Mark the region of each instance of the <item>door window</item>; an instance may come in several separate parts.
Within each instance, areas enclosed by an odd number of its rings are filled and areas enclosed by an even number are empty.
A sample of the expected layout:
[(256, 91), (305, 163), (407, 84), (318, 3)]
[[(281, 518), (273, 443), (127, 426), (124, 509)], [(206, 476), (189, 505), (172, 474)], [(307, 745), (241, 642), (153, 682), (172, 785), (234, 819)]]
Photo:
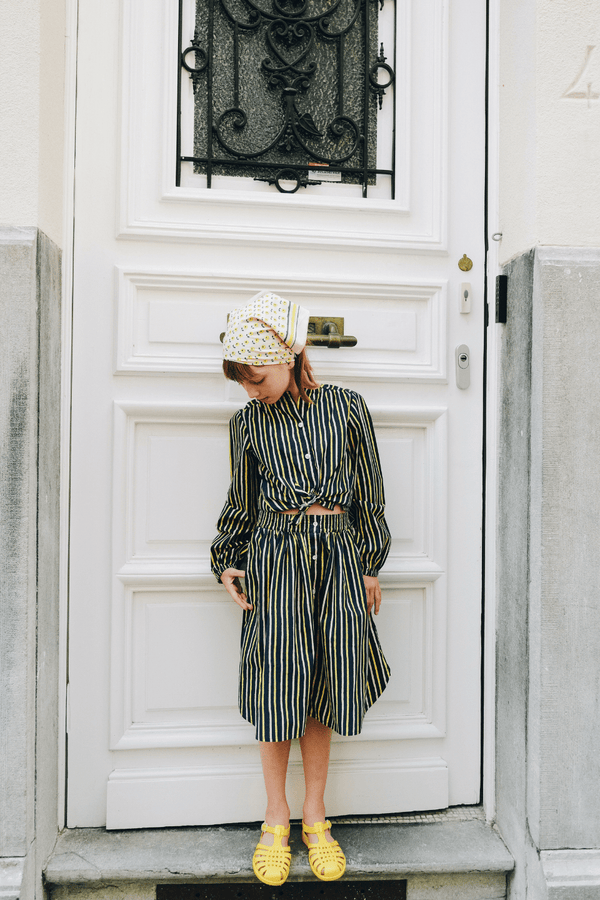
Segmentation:
[[(329, 3), (313, 0), (298, 3), (291, 0), (195, 0), (194, 34), (185, 48), (186, 35), (181, 35), (182, 82), (178, 113), (179, 147), (177, 183), (181, 182), (182, 164), (206, 187), (239, 187), (243, 178), (247, 188), (291, 193), (320, 185), (356, 186), (350, 195), (367, 197), (370, 188), (377, 188), (379, 195), (395, 199), (393, 136), (395, 122), (393, 97), (395, 41), (393, 0), (366, 0), (335, 0)], [(184, 21), (187, 0), (180, 0), (180, 22)], [(384, 97), (389, 91), (387, 114), (383, 114)]]

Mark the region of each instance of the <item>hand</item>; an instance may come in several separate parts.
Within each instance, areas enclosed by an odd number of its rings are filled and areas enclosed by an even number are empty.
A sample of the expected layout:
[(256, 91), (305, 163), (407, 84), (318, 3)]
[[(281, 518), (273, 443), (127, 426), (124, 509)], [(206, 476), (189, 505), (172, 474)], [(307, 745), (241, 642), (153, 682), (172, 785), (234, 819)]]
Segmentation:
[(363, 575), (367, 596), (367, 607), (369, 615), (374, 606), (374, 611), (375, 615), (378, 615), (382, 598), (380, 585), (377, 577)]
[(246, 594), (242, 592), (240, 583), (237, 579), (246, 575), (244, 571), (228, 568), (221, 574), (221, 582), (235, 602), (244, 610), (249, 610), (253, 607), (248, 603)]

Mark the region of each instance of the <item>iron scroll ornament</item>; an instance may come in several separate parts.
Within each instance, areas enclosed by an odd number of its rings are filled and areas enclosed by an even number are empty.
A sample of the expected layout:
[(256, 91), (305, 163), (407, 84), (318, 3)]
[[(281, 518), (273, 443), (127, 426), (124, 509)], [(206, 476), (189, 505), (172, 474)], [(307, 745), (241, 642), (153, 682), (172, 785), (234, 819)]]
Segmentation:
[[(374, 104), (381, 108), (385, 91), (394, 84), (394, 69), (386, 60), (383, 44), (376, 50), (377, 1), (383, 6), (383, 0), (333, 0), (323, 9), (323, 0), (267, 0), (271, 8), (259, 6), (257, 0), (197, 0), (196, 32), (190, 44), (180, 53), (180, 66), (192, 81), (195, 98), (202, 97), (202, 116), (196, 107), (196, 121), (201, 118), (204, 130), (201, 141), (195, 134), (194, 156), (181, 155), (181, 100), (179, 96), (177, 185), (181, 180), (181, 162), (193, 162), (195, 171), (206, 174), (209, 189), (215, 174), (243, 175), (271, 184), (281, 193), (295, 193), (299, 188), (334, 180), (361, 184), (364, 198), (379, 174), (390, 176), (392, 199), (394, 195), (394, 167), (378, 168), (376, 162), (377, 137)], [(246, 81), (250, 40), (256, 70), (260, 72), (263, 89), (279, 98), (277, 121), (268, 121), (269, 138), (265, 139), (264, 121), (257, 133), (256, 96), (249, 97)], [(224, 102), (224, 80), (228, 82), (229, 103)], [(222, 50), (226, 37), (229, 42), (226, 61)], [(378, 81), (383, 70), (385, 82)]]

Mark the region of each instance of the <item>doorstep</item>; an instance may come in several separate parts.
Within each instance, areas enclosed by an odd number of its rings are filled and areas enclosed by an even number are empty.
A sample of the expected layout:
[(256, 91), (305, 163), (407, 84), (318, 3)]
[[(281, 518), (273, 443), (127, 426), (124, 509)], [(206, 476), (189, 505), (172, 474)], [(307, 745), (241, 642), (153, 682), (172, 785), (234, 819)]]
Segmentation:
[[(104, 829), (76, 829), (64, 831), (59, 837), (44, 872), (46, 884), (53, 889), (52, 897), (70, 897), (68, 886), (88, 886), (90, 898), (97, 887), (122, 883), (151, 885), (181, 883), (255, 882), (251, 862), (259, 826), (252, 824), (189, 828), (178, 828), (108, 832)], [(504, 897), (505, 877), (515, 864), (496, 830), (485, 822), (479, 807), (445, 813), (363, 820), (334, 819), (335, 833), (347, 857), (346, 881), (398, 880), (438, 880), (463, 884), (479, 882), (482, 886), (471, 895), (475, 898)], [(291, 833), (292, 861), (289, 882), (315, 881), (301, 839), (299, 825), (293, 823)], [(461, 893), (448, 892), (447, 896), (467, 896), (463, 888)]]

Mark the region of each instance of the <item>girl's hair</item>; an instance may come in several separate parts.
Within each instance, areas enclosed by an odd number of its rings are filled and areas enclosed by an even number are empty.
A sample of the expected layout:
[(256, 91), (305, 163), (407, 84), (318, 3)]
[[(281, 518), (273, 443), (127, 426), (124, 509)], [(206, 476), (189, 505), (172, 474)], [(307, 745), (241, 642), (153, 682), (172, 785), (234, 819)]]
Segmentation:
[[(312, 402), (306, 391), (307, 388), (317, 388), (318, 384), (315, 379), (312, 367), (304, 348), (302, 351), (296, 356), (294, 366), (294, 380), (303, 401), (307, 403)], [(229, 360), (223, 360), (223, 371), (226, 378), (233, 381), (241, 384), (247, 381), (251, 381), (256, 374), (249, 365)]]

